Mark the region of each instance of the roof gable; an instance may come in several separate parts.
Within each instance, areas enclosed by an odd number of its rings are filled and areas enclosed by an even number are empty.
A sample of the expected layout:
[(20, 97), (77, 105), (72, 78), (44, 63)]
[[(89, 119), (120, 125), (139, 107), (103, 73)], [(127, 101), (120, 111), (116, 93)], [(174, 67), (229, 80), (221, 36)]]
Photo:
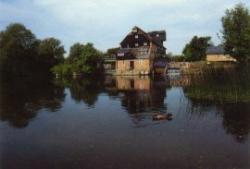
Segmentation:
[(126, 40), (129, 35), (140, 34), (144, 36), (147, 40), (153, 43), (158, 46), (165, 48), (161, 42), (161, 39), (158, 39), (153, 36), (155, 34), (157, 34), (157, 32), (162, 34), (162, 39), (164, 42), (164, 39), (167, 39), (163, 37), (166, 35), (165, 31), (155, 31), (147, 33), (140, 28), (136, 26), (132, 28), (132, 31), (119, 43), (121, 44)]

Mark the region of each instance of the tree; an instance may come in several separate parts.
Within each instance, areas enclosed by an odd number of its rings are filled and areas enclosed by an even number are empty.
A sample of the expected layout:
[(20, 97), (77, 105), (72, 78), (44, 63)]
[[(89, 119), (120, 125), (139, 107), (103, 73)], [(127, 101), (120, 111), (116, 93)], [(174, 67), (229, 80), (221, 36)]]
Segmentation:
[(185, 58), (185, 60), (190, 61), (198, 61), (204, 59), (205, 59), (206, 53), (206, 51), (207, 47), (211, 45), (213, 43), (209, 40), (211, 40), (211, 37), (200, 37), (194, 36), (191, 41), (187, 44), (183, 50), (183, 54)]
[(53, 38), (49, 38), (41, 41), (35, 37), (33, 33), (23, 25), (18, 23), (14, 23), (7, 26), (6, 30), (0, 32), (0, 71), (1, 77), (24, 76), (34, 76), (47, 75), (50, 73), (50, 69), (55, 65), (63, 62), (64, 58), (63, 56), (64, 52), (64, 49), (59, 40)]
[(28, 29), (26, 29), (24, 25), (17, 23), (13, 24), (10, 24), (6, 29), (6, 30), (0, 32), (0, 69), (1, 76), (6, 76), (4, 75), (13, 76), (17, 75), (20, 76), (25, 76), (29, 74), (35, 70), (33, 69), (37, 69), (33, 63), (35, 62), (35, 57), (37, 54), (38, 41), (33, 33)]
[(88, 44), (84, 45), (82, 52), (79, 59), (76, 62), (76, 64), (81, 73), (93, 73), (97, 71), (100, 67), (100, 60), (101, 52), (94, 48), (93, 44), (91, 43), (86, 43)]
[(51, 70), (54, 74), (60, 74), (66, 76), (72, 75), (74, 73), (82, 73), (87, 74), (96, 73), (96, 72), (101, 70), (101, 57), (102, 53), (95, 48), (94, 48), (93, 44), (89, 43), (85, 45), (77, 43), (71, 47), (69, 56), (66, 61), (62, 64), (55, 65)]
[(174, 55), (170, 57), (170, 61), (175, 62), (184, 62), (185, 61), (185, 57), (182, 55)]
[(77, 61), (77, 58), (78, 60), (83, 50), (84, 46), (85, 45), (78, 43), (76, 43), (74, 44), (70, 47), (69, 57), (68, 55), (67, 61), (70, 63), (74, 63), (73, 62)]
[(227, 9), (225, 13), (225, 16), (222, 17), (222, 24), (223, 28), (222, 33), (223, 42), (225, 47), (225, 51), (234, 57), (241, 63), (243, 63), (250, 59), (250, 14), (249, 9), (242, 4), (241, 3), (236, 5), (233, 9)]
[(63, 62), (64, 60), (64, 52), (65, 54), (64, 48), (61, 44), (60, 40), (53, 38), (48, 38), (43, 40), (42, 40), (39, 45), (38, 52), (39, 59), (38, 59), (40, 64), (40, 68), (46, 71), (48, 71), (54, 66)]

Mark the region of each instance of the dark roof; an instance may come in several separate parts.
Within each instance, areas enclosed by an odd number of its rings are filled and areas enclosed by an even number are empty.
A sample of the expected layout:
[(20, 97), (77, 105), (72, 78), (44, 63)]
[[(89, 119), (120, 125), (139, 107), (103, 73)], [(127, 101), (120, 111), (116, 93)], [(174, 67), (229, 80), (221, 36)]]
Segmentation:
[(165, 60), (158, 60), (154, 62), (154, 67), (163, 68), (165, 68), (167, 64), (167, 61)]
[(224, 47), (221, 45), (217, 46), (211, 46), (207, 48), (206, 54), (224, 54), (225, 52)]
[[(157, 45), (157, 46), (161, 46), (161, 47), (165, 48), (161, 42), (151, 35), (156, 34), (157, 34), (157, 32), (165, 33), (166, 36), (166, 32), (164, 31), (154, 31), (146, 33), (145, 31), (140, 28), (136, 26), (134, 26), (132, 30), (137, 29), (141, 31), (149, 40), (150, 41)], [(123, 41), (126, 37), (122, 40)], [(132, 33), (131, 31), (130, 33)]]
[(132, 51), (132, 48), (120, 48), (117, 53), (117, 57), (115, 58), (120, 59), (133, 59), (135, 57)]
[[(152, 31), (147, 33), (152, 37), (157, 38), (163, 41), (166, 41), (166, 34), (165, 30), (161, 30), (157, 31)], [(159, 36), (160, 37), (157, 37), (157, 33)]]

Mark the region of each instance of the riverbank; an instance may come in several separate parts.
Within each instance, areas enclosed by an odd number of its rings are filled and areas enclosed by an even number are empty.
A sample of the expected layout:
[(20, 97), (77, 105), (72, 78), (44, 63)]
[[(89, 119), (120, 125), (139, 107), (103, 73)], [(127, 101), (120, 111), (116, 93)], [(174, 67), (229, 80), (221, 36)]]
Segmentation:
[(236, 63), (228, 62), (209, 62), (211, 63), (204, 61), (199, 61), (195, 62), (180, 62), (180, 70), (181, 74), (205, 74), (214, 72), (219, 71), (230, 71), (236, 68), (237, 66), (237, 64)]

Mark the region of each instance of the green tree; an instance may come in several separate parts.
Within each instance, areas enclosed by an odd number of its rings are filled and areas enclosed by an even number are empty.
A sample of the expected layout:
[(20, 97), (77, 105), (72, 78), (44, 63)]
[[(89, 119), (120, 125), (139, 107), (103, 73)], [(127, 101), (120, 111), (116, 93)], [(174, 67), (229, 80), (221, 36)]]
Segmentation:
[(41, 41), (37, 39), (33, 33), (23, 25), (18, 23), (8, 25), (6, 29), (0, 32), (0, 71), (1, 77), (24, 76), (32, 76), (49, 75), (51, 67), (55, 65), (63, 62), (64, 58), (63, 59), (64, 49), (62, 45), (61, 45), (60, 41), (54, 38), (49, 38)]
[(205, 59), (206, 53), (206, 51), (207, 47), (211, 45), (213, 43), (209, 40), (211, 40), (211, 37), (200, 37), (194, 36), (191, 41), (187, 44), (186, 45), (183, 50), (183, 54), (185, 58), (185, 60), (190, 61), (197, 61)]
[(40, 69), (47, 71), (48, 71), (54, 66), (58, 64), (63, 63), (64, 59), (64, 52), (65, 54), (64, 48), (61, 44), (60, 40), (53, 38), (49, 38), (42, 40), (39, 45), (38, 52), (39, 59)]
[(28, 75), (33, 72), (36, 67), (34, 63), (36, 59), (35, 57), (37, 54), (38, 41), (33, 33), (28, 29), (26, 29), (24, 25), (18, 23), (14, 23), (7, 26), (6, 30), (0, 32), (0, 69), (1, 76), (13, 76), (17, 75), (20, 76), (24, 76)]
[(84, 45), (79, 43), (77, 43), (73, 44), (70, 48), (69, 56), (68, 56), (67, 60), (70, 64), (71, 63), (78, 61), (76, 60), (79, 59), (80, 56), (83, 51)]
[(241, 63), (243, 63), (250, 59), (250, 14), (249, 9), (242, 4), (241, 3), (236, 5), (233, 9), (227, 9), (225, 13), (225, 16), (222, 17), (222, 24), (223, 28), (222, 33), (223, 42), (225, 47), (225, 51), (230, 54), (234, 57)]
[(64, 63), (56, 65), (51, 69), (54, 74), (60, 74), (66, 76), (71, 75), (71, 77), (74, 72), (77, 73), (81, 73), (88, 74), (95, 73), (101, 70), (101, 59), (102, 53), (95, 48), (94, 48), (93, 44), (89, 43), (85, 44), (87, 45), (81, 45), (83, 44), (76, 43), (71, 47), (69, 56)]
[(98, 71), (99, 68), (100, 70), (100, 63), (101, 55), (102, 55), (100, 51), (99, 51), (95, 48), (94, 47), (92, 43), (86, 43), (88, 44), (84, 45), (82, 52), (79, 58), (76, 62), (77, 67), (80, 72), (85, 73), (93, 73)]

